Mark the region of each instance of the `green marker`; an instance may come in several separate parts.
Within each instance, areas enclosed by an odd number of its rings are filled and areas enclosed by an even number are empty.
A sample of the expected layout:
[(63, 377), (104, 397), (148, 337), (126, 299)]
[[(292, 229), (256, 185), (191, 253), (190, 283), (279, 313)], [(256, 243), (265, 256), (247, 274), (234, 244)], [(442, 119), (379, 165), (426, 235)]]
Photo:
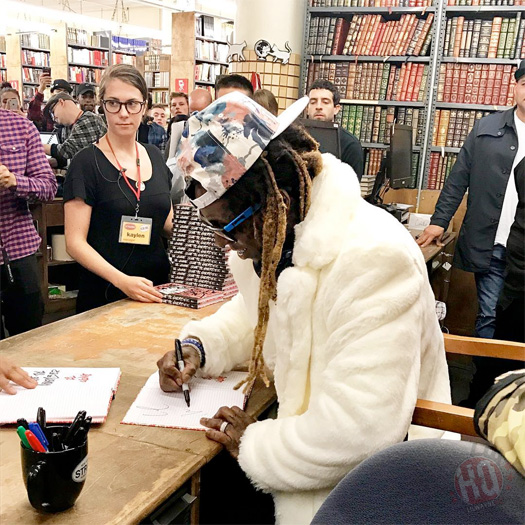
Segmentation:
[(21, 440), (24, 447), (31, 450), (32, 448), (29, 443), (26, 437), (25, 433), (26, 429), (22, 426), (20, 426), (17, 428), (17, 432)]

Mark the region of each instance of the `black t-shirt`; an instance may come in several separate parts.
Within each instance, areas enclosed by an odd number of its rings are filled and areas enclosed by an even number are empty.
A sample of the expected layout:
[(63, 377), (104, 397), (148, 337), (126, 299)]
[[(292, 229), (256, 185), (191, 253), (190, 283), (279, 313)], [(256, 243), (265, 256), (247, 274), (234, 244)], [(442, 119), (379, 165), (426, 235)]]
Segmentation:
[[(150, 245), (146, 246), (118, 243), (122, 215), (134, 216), (137, 199), (121, 175), (98, 147), (91, 145), (80, 151), (72, 160), (66, 175), (64, 186), (64, 202), (77, 198), (84, 200), (92, 209), (87, 241), (106, 261), (127, 275), (144, 277), (152, 281), (156, 285), (167, 282), (169, 273), (169, 263), (162, 239), (163, 227), (171, 209), (170, 189), (171, 185), (171, 174), (165, 163), (159, 150), (155, 146), (144, 144), (152, 164), (152, 176), (145, 184), (145, 190), (141, 191), (139, 216), (151, 218), (153, 222)], [(84, 311), (123, 298), (124, 294), (103, 279), (83, 268), (81, 274), (77, 304), (77, 312)]]
[(341, 160), (351, 166), (356, 173), (359, 181), (361, 180), (363, 173), (364, 166), (363, 151), (359, 140), (353, 135), (343, 128), (340, 127)]

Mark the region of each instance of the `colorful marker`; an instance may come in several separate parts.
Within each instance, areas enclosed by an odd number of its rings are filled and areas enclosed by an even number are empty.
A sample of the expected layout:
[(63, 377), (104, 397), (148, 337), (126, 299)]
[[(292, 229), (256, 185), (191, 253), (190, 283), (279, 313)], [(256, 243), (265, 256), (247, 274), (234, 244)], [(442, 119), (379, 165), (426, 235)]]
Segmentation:
[(25, 430), (25, 435), (30, 446), (34, 451), (42, 452), (46, 452), (46, 450), (43, 445), (33, 433), (31, 430)]
[(17, 429), (17, 432), (22, 443), (27, 449), (31, 449), (31, 447), (27, 439), (25, 434), (26, 430), (23, 426), (20, 425)]

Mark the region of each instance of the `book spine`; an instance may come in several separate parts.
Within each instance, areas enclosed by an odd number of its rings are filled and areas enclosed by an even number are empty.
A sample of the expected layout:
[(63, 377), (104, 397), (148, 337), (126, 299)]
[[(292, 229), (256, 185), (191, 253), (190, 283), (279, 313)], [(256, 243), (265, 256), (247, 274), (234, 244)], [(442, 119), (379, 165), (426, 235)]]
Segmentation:
[(518, 13), (519, 20), (518, 29), (516, 42), (513, 59), (517, 59), (521, 58), (521, 50), (523, 45), (523, 41), (525, 30), (525, 18), (521, 18), (521, 13)]
[(497, 47), (496, 56), (498, 58), (504, 58), (506, 43), (509, 27), (509, 18), (503, 18), (501, 25)]
[(481, 29), (481, 19), (475, 19), (474, 22), (472, 38), (470, 50), (469, 55), (471, 57), (478, 57), (478, 49), (480, 37)]
[(500, 37), (502, 25), (502, 21), (503, 21), (502, 17), (494, 17), (493, 19), (492, 28), (488, 50), (487, 58), (496, 58), (498, 50), (498, 45)]
[(461, 46), (461, 42), (463, 31), (464, 17), (461, 16), (457, 18), (457, 25), (454, 43), (453, 53), (452, 57), (459, 57)]
[(513, 51), (515, 46), (516, 40), (516, 19), (510, 19), (509, 21), (507, 37), (505, 43), (504, 58), (509, 59), (513, 57)]
[(465, 20), (464, 23), (462, 30), (459, 54), (460, 57), (465, 57), (466, 48), (466, 44), (468, 35), (469, 26), (472, 21), (473, 20)]

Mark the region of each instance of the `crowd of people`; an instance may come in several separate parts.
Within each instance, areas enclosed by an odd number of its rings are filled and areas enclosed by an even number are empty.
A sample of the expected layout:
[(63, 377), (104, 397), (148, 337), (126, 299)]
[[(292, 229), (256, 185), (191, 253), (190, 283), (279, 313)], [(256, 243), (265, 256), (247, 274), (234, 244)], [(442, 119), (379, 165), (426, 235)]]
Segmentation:
[[(338, 91), (329, 81), (316, 81), (306, 95), (278, 116), (277, 100), (268, 89), (256, 91), (244, 76), (226, 75), (217, 79), (214, 101), (207, 90), (172, 94), (169, 108), (152, 103), (144, 78), (133, 66), (122, 64), (107, 67), (98, 88), (81, 84), (74, 98), (68, 82), (44, 77), (25, 116), (16, 91), (8, 87), (0, 92), (0, 148), (0, 233), (3, 315), (9, 336), (41, 325), (43, 308), (36, 256), (40, 242), (27, 205), (29, 199), (51, 200), (57, 185), (51, 166), (68, 166), (64, 186), (65, 234), (68, 253), (82, 266), (76, 311), (81, 312), (127, 297), (141, 302), (162, 302), (156, 286), (168, 281), (169, 265), (163, 240), (172, 233), (172, 204), (184, 200), (196, 207), (202, 223), (214, 232), (217, 245), (231, 247), (230, 266), (240, 293), (206, 320), (189, 322), (180, 335), (186, 368), (177, 370), (172, 350), (158, 360), (162, 390), (179, 390), (196, 372), (215, 376), (249, 360), (248, 388), (259, 377), (268, 383), (268, 369), (273, 372), (279, 404), (278, 418), (256, 422), (238, 407), (224, 407), (212, 418), (203, 420), (209, 438), (225, 446), (255, 486), (273, 494), (279, 523), (309, 523), (334, 486), (365, 458), (403, 440), (408, 435), (416, 398), (450, 403), (450, 387), (441, 330), (422, 253), (405, 228), (393, 216), (361, 199), (359, 180), (363, 170), (363, 151), (357, 138), (346, 132), (340, 135), (341, 159), (327, 153), (295, 120), (305, 111), (310, 119), (332, 122), (341, 108)], [(523, 158), (525, 138), (525, 61), (516, 73), (516, 108), (480, 120), (469, 136), (437, 204), (432, 223), (419, 240), (420, 244), (438, 241), (468, 187), (469, 206), (458, 248), (459, 265), (476, 274), (481, 311), (476, 328), (479, 336), (492, 338), (499, 327), (497, 316), (517, 311), (516, 298), (523, 298), (523, 207)], [(0, 389), (8, 378), (27, 387), (35, 386), (10, 362), (7, 373), (0, 369)], [(58, 143), (42, 145), (38, 130), (48, 131), (52, 122)], [(52, 95), (43, 107), (43, 92), (49, 87)], [(125, 233), (138, 225), (140, 237)], [(491, 295), (490, 314), (485, 297)]]

